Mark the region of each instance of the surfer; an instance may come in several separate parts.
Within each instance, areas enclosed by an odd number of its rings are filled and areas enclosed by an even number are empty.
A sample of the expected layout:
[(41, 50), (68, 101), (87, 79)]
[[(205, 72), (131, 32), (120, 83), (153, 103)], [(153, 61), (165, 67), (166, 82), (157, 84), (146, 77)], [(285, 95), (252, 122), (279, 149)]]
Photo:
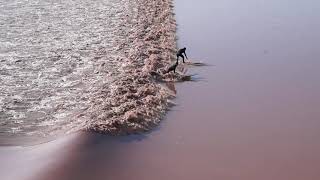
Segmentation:
[(188, 58), (185, 51), (186, 51), (186, 47), (183, 48), (178, 50), (177, 55), (177, 62), (180, 56), (181, 58), (182, 56), (183, 62), (184, 63), (185, 63), (184, 59), (184, 55), (185, 56), (187, 60)]
[(172, 71), (175, 73), (175, 71), (178, 65), (178, 59), (175, 64), (169, 67), (166, 73), (168, 73)]

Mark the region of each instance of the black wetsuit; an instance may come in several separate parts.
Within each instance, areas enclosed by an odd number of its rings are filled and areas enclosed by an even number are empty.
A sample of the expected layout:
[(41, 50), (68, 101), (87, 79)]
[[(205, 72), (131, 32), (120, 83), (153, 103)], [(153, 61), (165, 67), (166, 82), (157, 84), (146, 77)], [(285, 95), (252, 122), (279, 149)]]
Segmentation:
[(168, 73), (172, 71), (174, 71), (174, 74), (177, 66), (178, 66), (178, 60), (175, 64), (169, 67), (166, 73)]
[(184, 59), (184, 55), (188, 60), (185, 50), (186, 52), (186, 48), (182, 48), (184, 49), (179, 49), (177, 53), (177, 59), (178, 61), (179, 57), (182, 57), (183, 61), (183, 63), (185, 63)]

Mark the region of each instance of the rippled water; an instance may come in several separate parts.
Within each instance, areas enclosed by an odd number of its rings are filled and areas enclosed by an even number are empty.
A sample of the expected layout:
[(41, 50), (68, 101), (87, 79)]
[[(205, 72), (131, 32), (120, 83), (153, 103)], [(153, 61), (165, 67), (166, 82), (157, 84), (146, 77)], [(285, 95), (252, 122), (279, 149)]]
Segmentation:
[[(80, 129), (93, 127), (100, 131), (118, 131), (124, 127), (133, 129), (146, 128), (145, 124), (134, 122), (129, 123), (125, 122), (128, 112), (132, 110), (134, 115), (152, 113), (145, 118), (154, 123), (152, 116), (156, 119), (166, 108), (165, 100), (167, 96), (163, 87), (153, 81), (147, 72), (157, 67), (163, 67), (172, 61), (170, 53), (175, 47), (174, 25), (173, 18), (166, 18), (171, 16), (170, 4), (163, 2), (158, 2), (119, 0), (99, 0), (95, 1), (79, 0), (66, 0), (62, 1), (50, 0), (10, 0), (0, 2), (0, 132), (0, 136), (14, 135), (46, 135), (59, 132), (67, 132)], [(139, 104), (139, 100), (145, 102), (143, 98), (150, 99), (151, 104), (147, 108), (145, 103)], [(126, 97), (133, 94), (138, 95), (141, 99)], [(163, 62), (156, 65), (152, 64), (152, 59)], [(164, 50), (161, 55), (152, 49)], [(161, 7), (166, 7), (165, 11), (157, 11)], [(142, 109), (143, 112), (136, 113), (135, 109)], [(160, 21), (162, 17), (168, 20)], [(131, 102), (130, 106), (124, 102)], [(145, 64), (150, 59), (151, 63)], [(156, 36), (162, 34), (161, 38)], [(130, 89), (132, 94), (128, 94)]]

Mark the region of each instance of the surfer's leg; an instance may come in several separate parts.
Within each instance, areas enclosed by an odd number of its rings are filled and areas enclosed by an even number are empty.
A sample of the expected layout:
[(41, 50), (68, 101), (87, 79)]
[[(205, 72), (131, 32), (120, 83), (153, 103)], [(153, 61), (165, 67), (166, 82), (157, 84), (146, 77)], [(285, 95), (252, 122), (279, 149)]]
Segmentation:
[(184, 59), (185, 59), (183, 55), (181, 55), (182, 59), (183, 59), (183, 63), (185, 63)]

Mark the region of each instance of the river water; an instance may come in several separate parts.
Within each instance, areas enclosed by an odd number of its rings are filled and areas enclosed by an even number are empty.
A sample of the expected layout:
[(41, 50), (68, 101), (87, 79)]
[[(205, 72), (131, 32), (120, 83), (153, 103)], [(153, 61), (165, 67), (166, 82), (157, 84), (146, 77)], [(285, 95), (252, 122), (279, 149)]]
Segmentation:
[(196, 2), (191, 0), (176, 0), (175, 7), (178, 26), (179, 47), (186, 46), (191, 61), (205, 63), (209, 66), (193, 67), (189, 65), (187, 73), (196, 74), (195, 81), (170, 85), (171, 89), (175, 88), (177, 93), (176, 106), (172, 109), (158, 128), (145, 135), (111, 138), (91, 133), (81, 136), (77, 142), (73, 144), (71, 150), (65, 150), (65, 146), (55, 154), (62, 153), (62, 160), (58, 163), (50, 164), (35, 176), (41, 179), (155, 179), (188, 179), (250, 180), (281, 180), (285, 179), (296, 180), (316, 180), (320, 178), (320, 144), (318, 140), (320, 136), (320, 85), (319, 80), (320, 38), (319, 34), (320, 26), (319, 2), (310, 0), (304, 1), (270, 0), (272, 1), (252, 0), (239, 1), (233, 0), (222, 1), (200, 0)]
[(100, 0), (96, 1), (72, 0), (63, 1), (41, 0), (11, 0), (0, 2), (0, 92), (0, 140), (9, 137), (49, 137), (85, 129), (89, 129), (105, 133), (122, 134), (148, 130), (152, 126), (159, 123), (160, 118), (166, 110), (169, 92), (152, 78), (150, 71), (166, 68), (174, 58), (174, 52), (176, 48), (175, 33), (176, 24), (172, 12), (172, 1), (158, 1)]

